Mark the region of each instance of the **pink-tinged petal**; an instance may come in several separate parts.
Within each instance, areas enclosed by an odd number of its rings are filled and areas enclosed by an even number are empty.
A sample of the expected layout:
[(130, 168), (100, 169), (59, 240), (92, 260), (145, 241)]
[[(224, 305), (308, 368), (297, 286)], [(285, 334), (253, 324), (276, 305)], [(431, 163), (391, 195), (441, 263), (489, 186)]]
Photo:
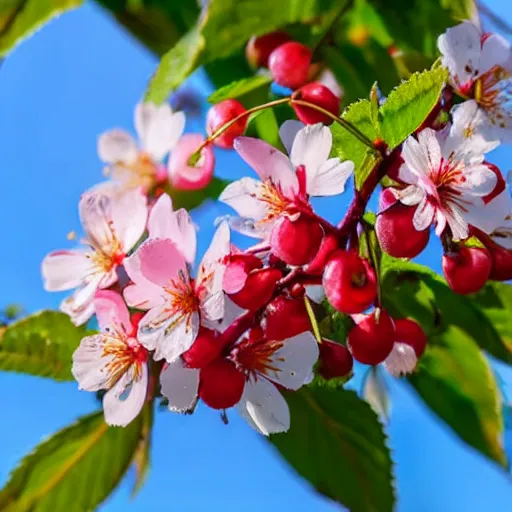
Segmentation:
[(415, 185), (419, 182), (419, 178), (418, 174), (410, 170), (408, 166), (404, 163), (399, 167), (398, 174), (399, 179), (403, 182), (407, 184)]
[(304, 332), (284, 341), (282, 347), (273, 353), (271, 357), (271, 367), (276, 370), (268, 370), (264, 375), (269, 379), (283, 386), (288, 389), (297, 390), (302, 386), (312, 370), (314, 365), (318, 359), (319, 351), (317, 341), (311, 332)]
[(242, 136), (235, 139), (234, 148), (244, 160), (248, 164), (254, 169), (262, 181), (271, 180), (275, 185), (280, 187), (283, 192), (287, 197), (291, 197), (298, 193), (299, 187), (298, 181), (289, 158), (274, 147), (261, 140), (248, 137)]
[(156, 114), (149, 125), (148, 134), (144, 144), (144, 148), (155, 160), (160, 161), (175, 147), (182, 136), (185, 126), (185, 116), (183, 112), (179, 112), (173, 113), (169, 105), (165, 104), (157, 108)]
[(447, 222), (446, 217), (443, 212), (439, 209), (437, 209), (435, 215), (435, 232), (437, 236), (441, 236), (444, 231), (446, 227)]
[(239, 412), (249, 424), (253, 428), (264, 435), (268, 435), (288, 431), (290, 426), (290, 414), (288, 406), (285, 400), (274, 385), (264, 379), (259, 379), (255, 381), (249, 380), (246, 385), (240, 402), (236, 407)]
[(111, 209), (113, 198), (117, 196), (117, 187), (112, 186), (100, 189), (95, 188), (88, 191), (81, 196), (79, 203), (79, 211), (81, 222), (89, 242), (97, 249), (105, 249), (111, 246), (113, 237), (111, 221)]
[(170, 281), (178, 279), (180, 272), (185, 276), (188, 276), (187, 266), (183, 255), (174, 242), (168, 239), (148, 239), (139, 247), (137, 251), (140, 263), (140, 271), (143, 277), (151, 282), (160, 286), (165, 286), (169, 285)]
[(495, 66), (498, 66), (503, 68), (509, 72), (512, 72), (512, 47), (509, 41), (497, 34), (490, 34), (485, 40), (482, 46), (480, 61), (480, 75), (490, 70)]
[(106, 423), (112, 426), (118, 426), (125, 427), (135, 419), (141, 411), (146, 399), (148, 384), (148, 372), (147, 365), (144, 364), (139, 367), (139, 373), (136, 373), (134, 366), (120, 378), (118, 382), (106, 393), (103, 399), (103, 404), (105, 419)]
[(292, 150), (293, 142), (299, 131), (304, 128), (305, 124), (300, 121), (296, 120), (287, 120), (280, 126), (279, 132), (280, 138), (284, 146), (289, 154), (290, 154)]
[(340, 162), (339, 158), (331, 158), (321, 165), (313, 181), (308, 184), (308, 193), (312, 196), (330, 196), (340, 194), (344, 192), (346, 183), (349, 178), (354, 172), (354, 163), (350, 161)]
[(489, 169), (489, 167), (483, 164), (469, 166), (464, 172), (464, 181), (458, 185), (458, 188), (462, 190), (466, 194), (470, 196), (486, 196), (494, 191), (497, 184), (497, 177), (495, 173)]
[(401, 190), (396, 191), (397, 199), (403, 204), (409, 206), (418, 205), (426, 196), (425, 190), (419, 186), (411, 185)]
[(167, 194), (163, 194), (157, 201), (150, 212), (148, 223), (149, 238), (154, 238), (169, 239), (174, 241), (185, 257), (186, 261), (191, 264), (194, 262), (195, 258), (197, 242), (196, 229), (189, 214), (186, 210), (182, 209), (175, 212), (172, 205), (172, 200)]
[(155, 360), (165, 359), (169, 363), (173, 362), (191, 347), (197, 336), (199, 325), (199, 314), (196, 312), (184, 315), (180, 312), (174, 314), (170, 313), (167, 307), (164, 305), (153, 308), (144, 316), (139, 324), (138, 339), (143, 346), (149, 350), (155, 350), (154, 357)]
[(107, 388), (112, 375), (108, 370), (108, 366), (113, 360), (114, 356), (111, 354), (105, 354), (104, 350), (108, 337), (104, 334), (91, 335), (82, 339), (80, 344), (73, 354), (72, 373), (74, 377), (77, 381), (80, 389), (88, 391), (97, 391)]
[(468, 80), (473, 79), (479, 74), (481, 47), (481, 37), (480, 30), (472, 23), (468, 21), (464, 22), (454, 27), (450, 28), (438, 38), (438, 47), (442, 55), (442, 64), (447, 67), (451, 75), (455, 77), (460, 84), (465, 84)]
[(72, 289), (80, 286), (88, 275), (92, 272), (94, 265), (91, 259), (92, 251), (76, 249), (77, 250), (63, 250), (55, 251), (47, 255), (43, 260), (41, 269), (45, 290), (50, 291), (60, 291)]
[(143, 148), (147, 147), (147, 142), (149, 127), (155, 115), (158, 108), (154, 103), (148, 102), (146, 103), (140, 103), (136, 105), (134, 113), (134, 124), (138, 137)]
[(316, 178), (319, 168), (328, 160), (332, 145), (332, 135), (330, 129), (321, 123), (306, 126), (297, 133), (293, 143), (290, 159), (294, 167), (304, 166), (306, 171), (306, 190), (310, 193)]
[[(403, 144), (402, 157), (409, 172), (414, 174), (420, 178), (429, 174), (429, 162), (423, 148), (417, 140), (413, 136), (409, 136)], [(400, 179), (402, 176), (401, 172), (403, 165), (400, 170)]]
[(114, 234), (121, 244), (122, 249), (124, 253), (129, 252), (136, 244), (144, 233), (148, 216), (147, 199), (145, 195), (138, 189), (134, 189), (125, 192), (112, 201), (111, 208), (111, 218), (113, 225)]
[(258, 221), (266, 217), (268, 209), (266, 203), (258, 199), (262, 189), (262, 183), (252, 178), (243, 178), (227, 185), (219, 197), (219, 200), (233, 208), (241, 217), (251, 219)]
[(62, 301), (59, 308), (62, 312), (68, 315), (74, 325), (79, 326), (84, 324), (91, 318), (94, 313), (94, 304), (92, 299), (88, 302), (84, 304), (76, 305), (75, 294), (73, 294)]
[(225, 296), (223, 291), (221, 291), (212, 294), (211, 291), (204, 300), (202, 300), (200, 309), (201, 315), (202, 320), (208, 323), (219, 320), (224, 316), (224, 312)]
[(414, 228), (418, 231), (422, 231), (428, 228), (432, 224), (434, 217), (435, 213), (435, 209), (425, 195), (422, 200), (417, 207), (414, 214), (413, 218), (413, 222)]
[(138, 150), (136, 142), (131, 135), (122, 130), (116, 129), (101, 134), (98, 140), (98, 154), (101, 160), (112, 165), (118, 162), (130, 163), (136, 160), (138, 154)]
[(92, 276), (92, 278), (84, 285), (80, 288), (78, 288), (74, 294), (74, 303), (75, 307), (80, 308), (84, 307), (87, 304), (92, 301), (97, 291), (102, 288), (106, 288), (117, 281), (117, 275), (115, 269), (108, 273), (98, 273)]
[(126, 334), (130, 334), (132, 329), (130, 319), (130, 315), (127, 307), (121, 295), (111, 290), (99, 290), (94, 297), (94, 307), (99, 326), (102, 331), (112, 330), (113, 329), (118, 330), (122, 329)]
[(342, 87), (337, 80), (333, 72), (329, 69), (324, 69), (316, 80), (331, 90), (332, 93), (339, 98), (342, 99), (344, 95), (344, 91)]
[(512, 200), (510, 194), (510, 190), (507, 188), (487, 204), (483, 204), (483, 201), (476, 201), (466, 207), (467, 212), (464, 212), (464, 218), (466, 222), (480, 229), (489, 234), (494, 232), (495, 230), (499, 231), (504, 229), (507, 224), (507, 217), (512, 218)]
[[(451, 230), (454, 241), (465, 240), (469, 235), (469, 228), (467, 223), (464, 219), (462, 213), (458, 207), (454, 205), (449, 205), (443, 212), (447, 223)], [(436, 228), (436, 234), (440, 237), (441, 232)]]
[(428, 164), (427, 167), (428, 170), (438, 169), (441, 164), (441, 158), (442, 158), (440, 145), (435, 131), (431, 129), (423, 129), (418, 135), (418, 141), (423, 151), (426, 158)]
[(160, 376), (161, 390), (163, 395), (168, 401), (168, 406), (171, 411), (181, 413), (193, 410), (197, 401), (199, 382), (199, 370), (187, 368), (180, 357), (167, 366), (162, 372)]
[(193, 166), (189, 165), (190, 158), (198, 149), (205, 140), (202, 134), (184, 134), (174, 148), (168, 163), (169, 178), (172, 186), (178, 190), (200, 190), (206, 188), (212, 180), (215, 163), (215, 156), (211, 143), (202, 149), (198, 162)]

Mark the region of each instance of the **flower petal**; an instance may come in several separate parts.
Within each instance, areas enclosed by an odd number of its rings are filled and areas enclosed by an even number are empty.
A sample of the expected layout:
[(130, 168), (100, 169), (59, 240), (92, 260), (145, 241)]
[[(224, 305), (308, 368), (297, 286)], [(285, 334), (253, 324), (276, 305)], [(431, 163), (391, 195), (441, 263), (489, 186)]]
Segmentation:
[(430, 171), (431, 170), (440, 168), (441, 162), (441, 158), (442, 158), (440, 145), (435, 131), (431, 129), (425, 129), (418, 133), (418, 141), (422, 149), (427, 161), (427, 166), (426, 170)]
[[(449, 226), (452, 232), (453, 240), (457, 241), (465, 239), (469, 236), (469, 228), (467, 222), (465, 221), (461, 211), (456, 205), (450, 204), (443, 211), (444, 216), (446, 217), (446, 221)], [(441, 235), (441, 231), (436, 226), (436, 233), (439, 237)]]
[[(414, 174), (419, 177), (426, 176), (429, 174), (429, 162), (421, 144), (412, 136), (409, 136), (403, 144), (402, 157), (406, 165), (409, 172)], [(431, 130), (427, 128), (426, 130)]]
[(143, 147), (156, 161), (161, 161), (176, 145), (183, 133), (185, 125), (185, 116), (183, 112), (176, 112), (175, 114), (167, 103), (158, 107), (148, 126), (147, 135), (144, 139), (144, 143)]
[(495, 173), (489, 169), (488, 165), (481, 164), (466, 167), (464, 174), (465, 181), (457, 187), (461, 189), (468, 195), (473, 196), (485, 196), (493, 192), (497, 184), (497, 177)]
[(409, 206), (416, 205), (420, 203), (426, 197), (426, 193), (424, 189), (418, 186), (410, 185), (404, 189), (396, 191), (396, 195), (398, 200), (403, 204)]
[(311, 332), (304, 332), (284, 341), (282, 347), (273, 353), (271, 359), (271, 366), (277, 371), (268, 371), (264, 374), (267, 378), (283, 386), (288, 389), (297, 390), (303, 385), (306, 379), (310, 374), (314, 365), (318, 359), (319, 351), (317, 342)]
[(279, 132), (280, 138), (289, 155), (291, 153), (293, 142), (298, 132), (306, 126), (301, 121), (295, 120), (287, 120), (280, 126)]
[(183, 413), (193, 409), (197, 401), (199, 382), (199, 370), (186, 367), (182, 359), (178, 358), (167, 366), (162, 372), (160, 376), (161, 390), (163, 395), (168, 401), (170, 411)]
[(483, 43), (481, 52), (479, 73), (480, 75), (490, 70), (495, 66), (501, 67), (510, 72), (512, 72), (512, 47), (509, 41), (497, 34), (493, 33), (486, 37)]
[(170, 281), (178, 279), (180, 272), (186, 277), (188, 276), (187, 266), (183, 256), (177, 247), (175, 243), (168, 239), (148, 239), (137, 249), (140, 265), (140, 271), (144, 278), (160, 286), (164, 286), (169, 285)]
[(134, 123), (138, 138), (139, 138), (142, 148), (144, 148), (147, 146), (147, 142), (149, 127), (152, 121), (156, 114), (158, 107), (153, 103), (149, 102), (145, 103), (141, 102), (136, 105), (134, 113)]
[(112, 426), (118, 426), (125, 427), (138, 416), (145, 402), (148, 385), (148, 375), (147, 364), (140, 365), (140, 375), (135, 375), (134, 366), (119, 379), (119, 380), (105, 395), (103, 399), (103, 404), (105, 419), (106, 423)]
[(92, 272), (94, 265), (91, 259), (92, 251), (83, 249), (77, 249), (75, 250), (63, 250), (55, 251), (47, 255), (43, 260), (41, 269), (45, 290), (50, 291), (60, 291), (72, 289), (80, 286), (88, 275)]
[(242, 217), (258, 221), (264, 218), (267, 214), (267, 207), (266, 203), (258, 199), (262, 185), (262, 183), (252, 178), (243, 178), (227, 185), (227, 186), (219, 196), (219, 200), (230, 206)]
[(106, 163), (113, 164), (120, 162), (130, 163), (136, 160), (138, 154), (138, 150), (136, 142), (130, 134), (123, 130), (115, 129), (101, 134), (98, 140), (98, 146), (97, 148), (100, 159)]
[(121, 329), (128, 334), (131, 330), (130, 314), (124, 301), (120, 294), (111, 290), (99, 290), (94, 297), (94, 307), (99, 326), (102, 331), (106, 331), (113, 328), (117, 330)]
[(295, 195), (299, 189), (298, 181), (289, 158), (270, 144), (258, 139), (242, 136), (235, 139), (234, 147), (239, 154), (256, 172), (262, 181), (271, 180), (275, 185), (279, 186), (284, 194), (288, 197)]
[(414, 228), (418, 231), (422, 231), (428, 228), (432, 224), (434, 217), (435, 213), (435, 209), (426, 196), (424, 196), (415, 211), (413, 218), (413, 222)]
[(285, 400), (274, 385), (264, 379), (259, 379), (255, 381), (249, 380), (246, 385), (240, 402), (236, 407), (239, 412), (254, 429), (267, 436), (274, 433), (286, 432), (290, 426), (290, 414), (288, 406)]
[(313, 181), (309, 183), (308, 193), (312, 196), (328, 196), (337, 195), (343, 193), (345, 189), (345, 184), (354, 171), (354, 163), (350, 161), (340, 162), (339, 158), (331, 158), (324, 162), (320, 167)]
[(64, 313), (68, 315), (74, 325), (79, 326), (87, 322), (91, 317), (94, 313), (94, 304), (92, 299), (84, 304), (77, 305), (75, 298), (76, 293), (63, 300), (60, 305), (59, 309)]

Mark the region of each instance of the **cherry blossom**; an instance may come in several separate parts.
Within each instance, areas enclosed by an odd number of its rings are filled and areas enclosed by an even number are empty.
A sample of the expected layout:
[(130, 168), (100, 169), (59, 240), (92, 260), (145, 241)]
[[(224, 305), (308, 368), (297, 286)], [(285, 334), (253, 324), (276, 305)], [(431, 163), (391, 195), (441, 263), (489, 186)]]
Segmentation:
[(471, 138), (462, 139), (457, 136), (445, 135), (428, 128), (418, 133), (418, 140), (412, 136), (404, 142), (402, 156), (404, 162), (399, 171), (399, 178), (409, 186), (395, 194), (403, 204), (417, 206), (413, 218), (413, 223), (416, 230), (423, 231), (435, 222), (436, 234), (440, 236), (448, 225), (455, 241), (468, 238), (468, 223), (465, 217), (468, 212), (483, 211), (484, 203), (482, 198), (493, 191), (497, 183), (497, 177), (484, 163), (484, 151), (495, 146), (493, 142), (487, 143), (487, 147), (474, 148)]
[(138, 339), (149, 350), (155, 350), (155, 360), (166, 359), (170, 364), (192, 345), (196, 337), (201, 322), (221, 320), (224, 314), (224, 295), (222, 288), (225, 260), (230, 251), (229, 238), (229, 229), (226, 223), (222, 223), (217, 230), (210, 245), (201, 262), (196, 279), (191, 278), (184, 254), (191, 254), (191, 244), (195, 244), (195, 237), (181, 240), (184, 245), (179, 246), (177, 241), (166, 238), (148, 238), (126, 262), (126, 270), (136, 288), (128, 288), (125, 297), (130, 306), (149, 310), (140, 322)]
[(61, 309), (70, 315), (76, 325), (85, 323), (93, 313), (92, 300), (97, 290), (107, 288), (118, 280), (117, 269), (122, 263), (126, 255), (140, 239), (145, 229), (147, 217), (146, 197), (138, 189), (121, 194), (111, 194), (99, 191), (93, 191), (83, 195), (79, 203), (79, 214), (86, 237), (83, 241), (85, 247), (71, 250), (57, 250), (47, 255), (42, 263), (42, 272), (45, 289), (49, 291), (62, 291), (77, 288), (76, 292), (61, 305)]
[(72, 373), (79, 384), (80, 389), (95, 392), (101, 390), (108, 390), (103, 399), (105, 420), (109, 425), (126, 426), (138, 415), (145, 402), (148, 384), (147, 351), (136, 339), (137, 326), (136, 322), (132, 322), (127, 308), (120, 294), (109, 290), (98, 291), (93, 302), (101, 333), (83, 338), (73, 357)]
[(478, 27), (469, 21), (464, 22), (448, 30), (438, 38), (438, 46), (442, 56), (442, 62), (450, 72), (452, 84), (460, 95), (467, 98), (472, 98), (484, 114), (487, 122), (482, 126), (484, 136), (508, 142), (512, 141), (512, 48), (509, 42), (497, 34), (482, 34)]
[[(311, 333), (305, 332), (283, 341), (268, 340), (260, 336), (248, 336), (240, 340), (230, 351), (227, 357), (246, 378), (236, 408), (245, 420), (256, 430), (265, 435), (287, 431), (290, 426), (290, 411), (276, 384), (290, 390), (297, 390), (310, 380), (313, 366), (317, 361), (319, 354), (317, 342)], [(161, 375), (162, 394), (169, 400), (169, 409), (179, 412), (190, 410), (195, 404), (205, 383), (201, 377), (208, 367), (200, 368), (189, 368), (182, 359), (178, 359), (164, 370)], [(217, 364), (216, 360), (209, 364)]]
[(303, 128), (301, 123), (290, 121), (283, 124), (280, 135), (290, 154), (290, 158), (264, 141), (248, 137), (238, 137), (235, 141), (235, 150), (256, 172), (261, 180), (246, 177), (229, 184), (222, 193), (219, 199), (230, 206), (241, 216), (241, 221), (232, 222), (232, 227), (251, 236), (268, 239), (271, 230), (277, 220), (284, 215), (295, 221), (304, 212), (310, 212), (309, 196), (327, 196), (340, 194), (344, 191), (345, 183), (353, 171), (354, 165), (349, 161), (342, 162), (337, 158), (329, 158), (332, 145), (332, 136), (329, 129), (321, 124), (310, 125)]
[(122, 184), (126, 188), (135, 188), (140, 187), (147, 192), (158, 182), (167, 180), (167, 171), (162, 162), (165, 157), (177, 144), (183, 132), (185, 124), (185, 115), (181, 112), (173, 112), (168, 104), (158, 106), (151, 103), (140, 103), (135, 107), (134, 122), (140, 144), (127, 132), (120, 129), (116, 129), (103, 133), (98, 140), (98, 152), (100, 159), (107, 164), (106, 173)]

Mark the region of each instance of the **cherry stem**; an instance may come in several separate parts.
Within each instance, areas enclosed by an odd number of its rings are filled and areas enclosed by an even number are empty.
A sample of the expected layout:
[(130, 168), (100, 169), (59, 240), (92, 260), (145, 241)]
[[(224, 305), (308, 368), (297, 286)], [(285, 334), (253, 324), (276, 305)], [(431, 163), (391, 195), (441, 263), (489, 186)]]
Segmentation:
[(245, 255), (246, 254), (250, 254), (255, 255), (263, 252), (267, 252), (270, 251), (270, 245), (267, 243), (260, 243), (252, 246), (244, 250)]

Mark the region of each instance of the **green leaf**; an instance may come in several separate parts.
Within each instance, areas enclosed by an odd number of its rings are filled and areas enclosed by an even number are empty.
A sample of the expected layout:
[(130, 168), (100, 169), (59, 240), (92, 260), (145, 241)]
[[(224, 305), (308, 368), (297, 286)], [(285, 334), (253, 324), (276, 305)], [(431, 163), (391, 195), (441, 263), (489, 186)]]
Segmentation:
[(51, 19), (61, 14), (66, 11), (77, 7), (82, 4), (82, 0), (19, 0), (15, 1), (8, 1), (0, 6), (0, 57), (4, 57), (13, 50), (15, 46), (23, 40), (31, 35), (43, 25)]
[(503, 448), (503, 423), (501, 411), (502, 403), (501, 396), (490, 365), (470, 336), (458, 327), (451, 325), (444, 332), (430, 337), (426, 351), (419, 364), (419, 371), (408, 378), (410, 382), (426, 404), (468, 444), (507, 469), (508, 465)]
[(268, 88), (272, 81), (272, 77), (265, 75), (254, 75), (254, 76), (233, 82), (219, 89), (209, 96), (208, 102), (214, 104), (230, 98), (237, 98), (261, 88)]
[(60, 381), (73, 380), (71, 369), (72, 355), (83, 337), (90, 334), (84, 326), (76, 327), (64, 313), (52, 311), (42, 311), (11, 324), (6, 328), (0, 336), (0, 370), (17, 372), (45, 377), (49, 377)]
[(142, 424), (142, 414), (125, 428), (107, 427), (101, 411), (81, 418), (74, 424), (60, 431), (39, 445), (34, 451), (24, 458), (12, 474), (7, 484), (0, 492), (0, 509), (4, 512), (31, 512), (82, 511), (93, 510), (106, 499), (119, 483), (130, 465), (139, 442)]
[[(333, 123), (331, 127), (333, 138), (333, 154), (343, 160), (350, 160), (354, 162), (355, 168), (355, 180), (358, 191), (378, 161), (376, 154), (344, 128), (337, 123)], [(371, 113), (372, 107), (369, 100), (362, 100), (349, 106), (341, 116), (348, 121), (371, 140), (374, 140), (378, 137), (376, 128), (372, 122), (372, 118)]]
[(257, 136), (271, 145), (279, 149), (284, 151), (284, 147), (282, 144), (279, 134), (279, 127), (275, 113), (272, 109), (267, 109), (253, 113), (248, 122), (248, 129), (250, 124), (254, 126)]
[(205, 188), (197, 191), (179, 190), (173, 189), (169, 186), (166, 187), (166, 192), (172, 197), (174, 209), (184, 208), (188, 210), (191, 210), (201, 205), (205, 201), (209, 199), (216, 200), (220, 194), (228, 184), (228, 182), (219, 178), (214, 177), (210, 184)]
[(477, 6), (475, 0), (441, 0), (441, 6), (445, 9), (450, 11), (455, 20), (461, 21), (466, 20), (472, 20), (478, 15), (478, 11)]
[(393, 149), (403, 142), (407, 137), (420, 127), (439, 100), (447, 78), (447, 71), (442, 67), (437, 67), (429, 70), (414, 74), (406, 81), (401, 84), (390, 93), (386, 101), (380, 110), (382, 135), (385, 142)]
[(352, 391), (327, 387), (309, 386), (295, 392), (289, 392), (285, 395), (291, 411), (291, 429), (285, 434), (271, 435), (271, 441), (291, 466), (319, 492), (344, 505), (353, 512), (387, 512), (393, 509), (394, 495), (391, 457), (381, 425), (372, 409)]

